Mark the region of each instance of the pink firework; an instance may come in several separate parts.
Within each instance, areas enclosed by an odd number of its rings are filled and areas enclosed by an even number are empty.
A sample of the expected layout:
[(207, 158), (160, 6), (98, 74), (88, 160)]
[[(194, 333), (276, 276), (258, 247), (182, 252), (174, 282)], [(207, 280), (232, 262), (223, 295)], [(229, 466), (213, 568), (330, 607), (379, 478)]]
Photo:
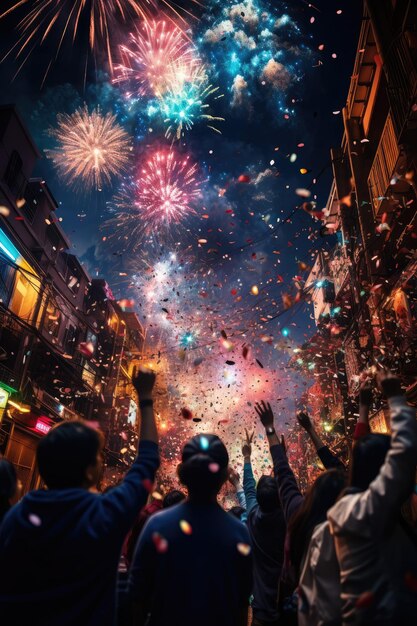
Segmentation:
[(164, 21), (152, 21), (144, 20), (130, 36), (128, 45), (119, 46), (121, 61), (115, 68), (114, 83), (126, 83), (128, 87), (127, 97), (134, 96), (152, 95), (159, 97), (165, 93), (172, 79), (173, 72), (180, 68), (186, 74), (185, 79), (198, 61), (196, 52), (182, 31), (172, 23)]
[(149, 231), (156, 231), (162, 226), (168, 227), (179, 223), (188, 215), (196, 213), (192, 205), (201, 196), (200, 183), (197, 176), (197, 165), (190, 163), (189, 157), (178, 156), (174, 151), (161, 150), (154, 153), (141, 170), (137, 183), (136, 207), (143, 220), (145, 229)]

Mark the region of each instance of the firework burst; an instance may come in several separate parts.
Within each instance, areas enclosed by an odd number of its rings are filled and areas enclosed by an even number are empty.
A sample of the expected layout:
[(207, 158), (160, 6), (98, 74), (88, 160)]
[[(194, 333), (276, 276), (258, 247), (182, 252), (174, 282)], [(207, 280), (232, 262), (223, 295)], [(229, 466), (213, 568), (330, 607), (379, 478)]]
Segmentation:
[(151, 95), (158, 97), (162, 96), (168, 88), (173, 72), (181, 69), (183, 81), (191, 74), (193, 67), (197, 61), (196, 52), (182, 31), (174, 24), (163, 21), (152, 21), (144, 20), (130, 36), (128, 45), (119, 46), (121, 61), (115, 68), (115, 83), (121, 83), (129, 85), (129, 90), (126, 94), (127, 97), (132, 97)]
[[(0, 20), (21, 8), (28, 5), (28, 11), (16, 26), (20, 36), (16, 43), (9, 51), (6, 56), (17, 50), (17, 57), (21, 62), (18, 72), (26, 62), (32, 51), (54, 35), (57, 41), (57, 47), (48, 66), (47, 72), (61, 50), (64, 40), (68, 39), (74, 42), (81, 33), (88, 32), (88, 47), (95, 55), (98, 51), (105, 50), (110, 70), (113, 73), (113, 56), (112, 51), (114, 47), (113, 36), (117, 32), (120, 22), (126, 23), (135, 18), (139, 17), (146, 20), (156, 8), (157, 4), (156, 0), (74, 0), (70, 2), (66, 0), (18, 0), (8, 9), (0, 14)], [(162, 0), (164, 11), (169, 16), (175, 15), (185, 23), (184, 14), (195, 17), (190, 11), (169, 0)], [(199, 0), (192, 0), (197, 5), (201, 4)]]
[(176, 69), (172, 72), (168, 88), (164, 96), (160, 98), (160, 110), (164, 117), (164, 121), (167, 125), (166, 136), (170, 137), (174, 135), (178, 141), (185, 130), (190, 130), (197, 121), (206, 121), (208, 127), (216, 132), (221, 133), (213, 124), (218, 121), (224, 121), (224, 118), (214, 116), (209, 113), (210, 104), (206, 101), (212, 97), (216, 99), (221, 98), (223, 94), (218, 94), (219, 88), (210, 84), (205, 67), (197, 64), (193, 69), (191, 74), (187, 76), (186, 72)]
[(197, 173), (197, 164), (190, 163), (189, 156), (183, 157), (172, 151), (160, 150), (153, 154), (144, 165), (140, 172), (137, 182), (136, 206), (139, 214), (142, 219), (146, 230), (152, 232), (156, 231), (161, 227), (169, 228), (173, 224), (178, 224), (187, 216), (195, 213), (193, 205), (201, 195), (200, 184)]
[(57, 128), (51, 130), (50, 135), (57, 141), (57, 148), (48, 151), (48, 155), (52, 160), (59, 174), (72, 186), (82, 185), (88, 191), (100, 188), (104, 185), (109, 185), (113, 179), (125, 171), (129, 161), (131, 148), (129, 136), (117, 122), (115, 116), (110, 113), (102, 115), (99, 109), (94, 109), (90, 114), (86, 106), (75, 111), (72, 115), (59, 114)]

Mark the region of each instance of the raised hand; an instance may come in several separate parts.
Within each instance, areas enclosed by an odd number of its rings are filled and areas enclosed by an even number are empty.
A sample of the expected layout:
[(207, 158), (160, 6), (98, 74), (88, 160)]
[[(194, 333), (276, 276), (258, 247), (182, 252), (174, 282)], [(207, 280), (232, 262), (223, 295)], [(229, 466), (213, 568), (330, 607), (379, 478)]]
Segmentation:
[(136, 390), (139, 396), (139, 400), (147, 399), (152, 397), (152, 392), (155, 384), (156, 378), (156, 374), (152, 370), (144, 368), (140, 368), (137, 374), (135, 373), (132, 379), (132, 383)]
[(265, 428), (274, 426), (274, 417), (272, 409), (269, 403), (266, 403), (263, 401), (255, 404), (255, 410), (258, 415), (260, 419), (262, 424)]
[(246, 429), (245, 428), (245, 432), (246, 438), (242, 446), (242, 453), (244, 457), (249, 458), (251, 457), (252, 450), (252, 446), (251, 446), (254, 436), (254, 430), (250, 435)]
[(403, 395), (401, 387), (401, 383), (399, 378), (389, 370), (379, 370), (376, 375), (376, 379), (378, 387), (384, 394), (387, 398), (398, 395)]
[(313, 428), (311, 420), (307, 412), (305, 411), (298, 411), (296, 415), (296, 418), (299, 424), (307, 433), (311, 432), (312, 428)]

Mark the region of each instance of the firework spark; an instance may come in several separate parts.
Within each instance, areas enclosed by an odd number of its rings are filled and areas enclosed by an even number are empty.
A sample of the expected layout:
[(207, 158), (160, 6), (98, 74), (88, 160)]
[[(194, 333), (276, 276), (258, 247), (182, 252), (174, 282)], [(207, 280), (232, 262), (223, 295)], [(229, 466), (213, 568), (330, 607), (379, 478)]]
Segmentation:
[(147, 161), (140, 172), (138, 180), (138, 191), (136, 199), (136, 206), (147, 230), (155, 231), (162, 226), (168, 227), (172, 224), (176, 224), (180, 222), (188, 215), (195, 213), (193, 204), (200, 196), (200, 184), (197, 174), (197, 164), (191, 164), (189, 158), (178, 155), (173, 151), (162, 150), (153, 154)]
[[(98, 51), (105, 50), (110, 70), (113, 73), (113, 52), (114, 47), (113, 36), (118, 30), (117, 26), (121, 22), (126, 23), (138, 17), (146, 20), (157, 6), (156, 0), (74, 0), (70, 2), (66, 0), (18, 0), (8, 9), (0, 14), (0, 20), (11, 14), (24, 6), (29, 5), (28, 11), (18, 23), (17, 28), (19, 35), (18, 41), (9, 51), (6, 56), (17, 50), (17, 58), (22, 59), (18, 73), (34, 49), (43, 44), (46, 39), (55, 35), (58, 44), (48, 67), (47, 74), (50, 67), (59, 54), (64, 41), (69, 38), (73, 43), (81, 33), (88, 32), (88, 47), (95, 55)], [(185, 23), (184, 13), (194, 18), (192, 12), (169, 0), (162, 0), (164, 11), (169, 16), (175, 15)], [(200, 5), (200, 0), (192, 0), (196, 5)]]
[(129, 136), (117, 122), (115, 116), (110, 113), (103, 115), (98, 108), (89, 113), (87, 105), (75, 111), (72, 115), (59, 114), (57, 128), (51, 130), (50, 134), (57, 142), (57, 148), (48, 151), (48, 155), (52, 160), (60, 175), (72, 186), (82, 185), (87, 190), (99, 189), (104, 185), (109, 185), (113, 179), (125, 171), (128, 164), (131, 150)]
[(224, 121), (224, 118), (211, 115), (208, 111), (210, 105), (206, 101), (213, 96), (216, 100), (223, 95), (218, 93), (219, 88), (210, 84), (205, 67), (199, 65), (193, 68), (191, 75), (187, 76), (185, 72), (173, 71), (168, 88), (164, 96), (160, 98), (160, 109), (167, 125), (166, 136), (170, 137), (175, 134), (176, 139), (180, 139), (184, 130), (190, 130), (197, 120), (205, 120), (208, 127), (216, 132), (221, 133), (213, 124), (218, 121)]
[(182, 80), (186, 79), (191, 73), (193, 67), (197, 61), (195, 50), (180, 29), (173, 24), (165, 21), (150, 21), (146, 20), (130, 34), (128, 45), (120, 45), (121, 62), (115, 68), (115, 83), (127, 83), (131, 89), (125, 96), (132, 97), (151, 95), (158, 97), (162, 96), (168, 88), (173, 73), (181, 69)]

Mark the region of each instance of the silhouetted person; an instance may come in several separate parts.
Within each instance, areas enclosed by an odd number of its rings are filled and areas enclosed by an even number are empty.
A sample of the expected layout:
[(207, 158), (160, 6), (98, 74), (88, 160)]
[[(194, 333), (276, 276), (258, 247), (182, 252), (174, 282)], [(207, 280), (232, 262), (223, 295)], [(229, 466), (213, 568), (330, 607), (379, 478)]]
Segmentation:
[(38, 444), (37, 459), (40, 473), (48, 489), (31, 492), (9, 512), (0, 530), (0, 567), (2, 582), (0, 589), (0, 622), (6, 626), (39, 626), (114, 626), (116, 574), (122, 543), (139, 510), (145, 503), (148, 496), (148, 483), (152, 483), (159, 464), (157, 434), (152, 405), (152, 391), (156, 376), (150, 372), (142, 372), (133, 380), (139, 395), (142, 419), (138, 455), (122, 483), (107, 493), (102, 495), (90, 491), (97, 483), (101, 470), (103, 441), (99, 433), (80, 422), (65, 422), (52, 429)]
[(168, 626), (246, 626), (248, 603), (252, 581), (252, 563), (248, 532), (244, 524), (224, 511), (217, 502), (217, 496), (228, 475), (228, 453), (222, 441), (216, 435), (199, 435), (190, 440), (184, 447), (178, 473), (180, 480), (188, 488), (188, 498), (186, 502), (154, 515), (145, 526), (138, 543), (131, 569), (130, 589), (135, 611), (135, 625)]

